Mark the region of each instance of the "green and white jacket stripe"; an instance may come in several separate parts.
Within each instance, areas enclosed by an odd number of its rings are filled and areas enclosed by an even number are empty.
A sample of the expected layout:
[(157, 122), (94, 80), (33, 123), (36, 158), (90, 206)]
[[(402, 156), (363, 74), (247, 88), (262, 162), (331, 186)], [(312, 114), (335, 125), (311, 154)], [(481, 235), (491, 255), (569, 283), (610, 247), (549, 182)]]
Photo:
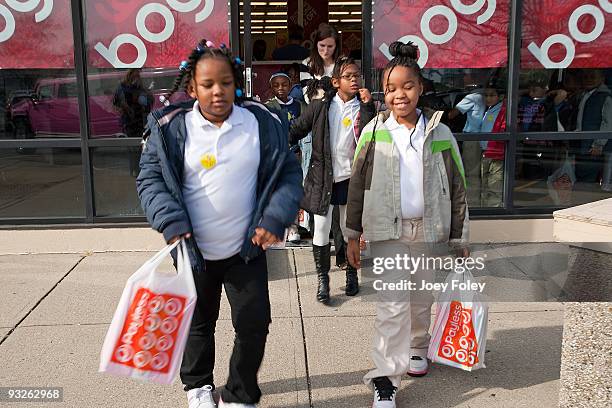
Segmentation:
[[(371, 241), (381, 241), (399, 239), (402, 233), (400, 183), (400, 155), (384, 122), (390, 116), (390, 111), (385, 111), (369, 122), (364, 129), (357, 145), (349, 188), (347, 208), (346, 233), (348, 238), (357, 239), (363, 233), (365, 239)], [(455, 247), (467, 246), (469, 238), (469, 215), (466, 197), (466, 184), (464, 170), (457, 142), (448, 127), (440, 122), (443, 112), (439, 111), (424, 110), (423, 112), (428, 119), (423, 150), (423, 161), (424, 215), (423, 220), (425, 240), (430, 243), (448, 243)], [(373, 132), (376, 123), (375, 135)]]

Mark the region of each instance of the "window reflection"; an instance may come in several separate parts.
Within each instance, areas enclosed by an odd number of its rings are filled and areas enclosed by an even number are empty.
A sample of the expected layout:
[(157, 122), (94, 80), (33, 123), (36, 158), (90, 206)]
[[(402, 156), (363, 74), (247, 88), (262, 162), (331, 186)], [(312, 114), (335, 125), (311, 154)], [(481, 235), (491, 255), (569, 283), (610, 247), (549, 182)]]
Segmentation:
[[(90, 129), (92, 138), (127, 137), (141, 138), (147, 116), (152, 110), (164, 107), (161, 97), (166, 95), (172, 87), (178, 73), (178, 69), (128, 69), (122, 70), (92, 73), (88, 75), (89, 91)], [(170, 100), (172, 102), (189, 99), (188, 95), (182, 91), (174, 93)]]

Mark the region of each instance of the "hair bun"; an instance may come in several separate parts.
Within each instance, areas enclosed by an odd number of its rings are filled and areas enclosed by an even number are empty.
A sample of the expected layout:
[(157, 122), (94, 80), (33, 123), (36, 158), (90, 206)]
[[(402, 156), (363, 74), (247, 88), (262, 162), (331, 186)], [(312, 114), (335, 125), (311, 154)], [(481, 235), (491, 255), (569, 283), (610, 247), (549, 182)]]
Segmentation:
[(404, 43), (396, 41), (389, 46), (389, 50), (390, 54), (394, 57), (405, 57), (410, 58), (416, 60), (417, 58), (418, 48), (413, 42)]

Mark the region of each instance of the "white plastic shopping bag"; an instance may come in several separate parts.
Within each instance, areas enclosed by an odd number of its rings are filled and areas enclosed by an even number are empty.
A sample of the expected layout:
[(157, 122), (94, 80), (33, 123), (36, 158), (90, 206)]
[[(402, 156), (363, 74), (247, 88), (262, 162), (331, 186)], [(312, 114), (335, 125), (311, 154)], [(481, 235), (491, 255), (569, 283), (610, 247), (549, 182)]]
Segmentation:
[[(475, 282), (473, 276), (468, 270), (462, 273), (451, 272), (446, 280), (448, 290), (443, 292), (436, 303), (436, 315), (428, 352), (428, 357), (431, 361), (470, 371), (485, 367), (484, 361), (486, 348), (486, 338), (488, 315), (488, 305), (482, 302), (481, 297), (478, 293), (460, 289), (459, 283)], [(453, 287), (453, 281), (459, 282)]]
[[(178, 371), (187, 339), (196, 302), (196, 291), (190, 263), (184, 239), (167, 246), (150, 259), (128, 279), (105, 339), (101, 353), (99, 371), (164, 384), (171, 384)], [(155, 272), (159, 265), (177, 245), (177, 274)]]

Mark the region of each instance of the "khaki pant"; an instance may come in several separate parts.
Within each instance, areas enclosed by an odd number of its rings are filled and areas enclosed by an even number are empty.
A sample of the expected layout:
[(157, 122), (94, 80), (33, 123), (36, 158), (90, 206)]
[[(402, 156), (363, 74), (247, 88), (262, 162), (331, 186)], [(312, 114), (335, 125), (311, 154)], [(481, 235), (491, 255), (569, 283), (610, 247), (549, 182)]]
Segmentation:
[[(408, 371), (410, 358), (414, 355), (426, 358), (430, 337), (428, 332), (431, 321), (431, 307), (434, 299), (430, 291), (378, 291), (377, 314), (375, 320), (375, 331), (371, 356), (376, 368), (367, 373), (364, 377), (365, 384), (370, 386), (374, 377), (388, 376), (394, 386), (399, 387), (402, 376)], [(400, 239), (371, 243), (371, 254), (373, 258), (395, 258), (397, 254), (410, 256), (415, 258), (429, 255), (424, 240), (422, 219), (402, 220), (402, 235)], [(419, 289), (422, 281), (432, 282), (434, 278), (433, 270), (419, 268), (413, 275), (406, 269), (386, 269), (380, 276), (385, 282), (398, 281), (405, 279), (413, 281)]]
[(504, 161), (487, 158), (482, 158), (482, 172), (481, 205), (484, 207), (499, 207), (503, 205), (503, 196), (504, 166)]
[(481, 168), (482, 151), (479, 141), (464, 141), (462, 147), (462, 152), (461, 154), (465, 171), (466, 182), (467, 186), (467, 199), (469, 207), (480, 207)]

